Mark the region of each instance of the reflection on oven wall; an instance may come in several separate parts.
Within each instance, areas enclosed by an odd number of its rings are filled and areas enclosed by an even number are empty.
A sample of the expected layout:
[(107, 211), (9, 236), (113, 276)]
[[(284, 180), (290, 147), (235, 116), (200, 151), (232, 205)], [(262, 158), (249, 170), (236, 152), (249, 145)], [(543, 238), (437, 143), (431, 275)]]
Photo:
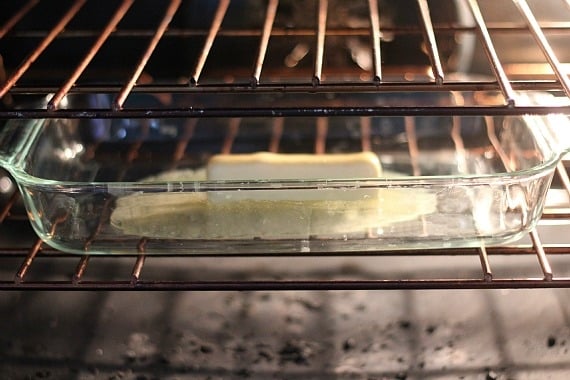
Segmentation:
[[(510, 78), (524, 78), (525, 76), (542, 74), (550, 76), (552, 72), (542, 52), (535, 41), (529, 33), (503, 33), (492, 29), (493, 25), (500, 27), (508, 23), (512, 23), (526, 30), (527, 26), (518, 10), (512, 1), (479, 0), (480, 7), (498, 55)], [(556, 25), (567, 25), (570, 18), (570, 6), (567, 1), (551, 0), (528, 0), (529, 5), (543, 29), (548, 40), (561, 62), (570, 62), (570, 51), (567, 47), (567, 36), (562, 33), (556, 33), (555, 29)], [(484, 51), (478, 42), (475, 48), (471, 69), (475, 72), (491, 74), (487, 58)]]

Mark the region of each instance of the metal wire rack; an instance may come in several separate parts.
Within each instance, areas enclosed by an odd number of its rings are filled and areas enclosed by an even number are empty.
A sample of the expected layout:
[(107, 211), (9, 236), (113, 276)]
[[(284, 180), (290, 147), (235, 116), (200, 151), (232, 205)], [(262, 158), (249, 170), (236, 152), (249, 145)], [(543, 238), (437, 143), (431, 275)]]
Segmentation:
[[(188, 26), (176, 18), (192, 9), (194, 2), (175, 0), (162, 3), (160, 12), (154, 8), (152, 26), (127, 23), (130, 13), (144, 13), (148, 4), (141, 0), (121, 0), (108, 7), (105, 22), (92, 27), (82, 27), (84, 21), (94, 1), (78, 0), (61, 3), (52, 24), (32, 28), (27, 20), (55, 4), (48, 1), (30, 0), (23, 4), (13, 5), (0, 22), (0, 51), (4, 55), (3, 82), (0, 87), (1, 119), (29, 118), (145, 118), (293, 116), (350, 116), (489, 115), (570, 113), (569, 103), (528, 106), (517, 102), (518, 92), (543, 90), (570, 97), (570, 87), (565, 64), (561, 62), (550, 42), (553, 36), (564, 39), (570, 37), (570, 21), (538, 21), (533, 11), (541, 5), (515, 0), (511, 4), (518, 13), (518, 21), (486, 22), (486, 1), (467, 0), (468, 21), (434, 20), (438, 10), (431, 1), (419, 0), (410, 3), (417, 7), (417, 22), (404, 25), (382, 23), (383, 3), (362, 2), (367, 11), (364, 26), (350, 27), (330, 21), (334, 1), (315, 0), (311, 21), (301, 20), (292, 25), (280, 21), (280, 13), (288, 1), (268, 0), (258, 11), (261, 16), (252, 25), (236, 26), (231, 14), (252, 5), (248, 2), (221, 0), (209, 11), (207, 21), (196, 27)], [(84, 278), (92, 263), (104, 258), (86, 255), (79, 257), (44, 248), (41, 240), (33, 238), (26, 247), (0, 247), (0, 262), (21, 262), (12, 278), (0, 279), (0, 290), (40, 289), (45, 290), (292, 290), (498, 288), (570, 287), (570, 277), (559, 275), (551, 266), (549, 257), (570, 259), (570, 248), (565, 244), (543, 244), (537, 231), (529, 234), (530, 244), (524, 245), (453, 250), (363, 252), (354, 255), (381, 259), (394, 256), (466, 256), (480, 263), (480, 273), (473, 277), (352, 280), (263, 280), (255, 281), (145, 280), (143, 269), (151, 265), (145, 254), (145, 240), (139, 243), (137, 256), (112, 258), (118, 260), (132, 260), (130, 276), (125, 279), (101, 280)], [(232, 96), (267, 93), (293, 97), (297, 94), (448, 92), (458, 91), (483, 92), (490, 90), (501, 93), (499, 103), (485, 106), (413, 106), (380, 107), (355, 104), (274, 107), (188, 106), (181, 107), (165, 104), (143, 108), (129, 104), (129, 96), (135, 92), (162, 96), (180, 94), (196, 98), (204, 94)], [(456, 40), (466, 36), (476, 37), (487, 60), (487, 77), (475, 80), (457, 80), (446, 70), (454, 70), (451, 58), (440, 51), (441, 40)], [(422, 41), (425, 63), (385, 65), (384, 46), (389, 44), (388, 35), (414, 36)], [(537, 62), (504, 63), (494, 41), (504, 35), (523, 36), (532, 40), (540, 53)], [(494, 275), (489, 256), (536, 257), (540, 273), (538, 277), (518, 276), (503, 277)], [(356, 59), (337, 67), (334, 60), (328, 58), (329, 46), (335, 38), (354, 38), (366, 40), (368, 65), (359, 65)], [(75, 269), (63, 280), (28, 280), (28, 272), (42, 256), (75, 263)], [(170, 67), (153, 63), (163, 44), (175, 49), (185, 44), (192, 47), (186, 74), (173, 81)], [(253, 43), (255, 54), (246, 65), (226, 66), (217, 64), (215, 47), (220, 40), (237, 45), (241, 42)], [(136, 41), (137, 50), (117, 59), (129, 59), (128, 68), (115, 77), (114, 66), (108, 69), (109, 77), (100, 77), (102, 67), (107, 68), (109, 55), (104, 48), (119, 41)], [(76, 94), (115, 94), (110, 107), (73, 108), (64, 106), (65, 96)], [(271, 63), (271, 47), (279, 40), (300, 41), (287, 56), (293, 63), (277, 69)], [(63, 74), (41, 60), (59, 43), (71, 57)], [(45, 108), (12, 108), (13, 99), (33, 98), (50, 97)], [(564, 222), (570, 218), (570, 204), (546, 211), (542, 220)], [(5, 205), (0, 215), (3, 225), (16, 222), (10, 211), (19, 198), (16, 192)], [(570, 192), (567, 170), (562, 162), (557, 169), (561, 187)], [(11, 62), (7, 53), (15, 46), (31, 47)], [(558, 6), (570, 12), (568, 2), (560, 0)], [(231, 258), (222, 253), (208, 256)], [(147, 70), (154, 71), (150, 81)], [(57, 51), (49, 58), (58, 58)]]

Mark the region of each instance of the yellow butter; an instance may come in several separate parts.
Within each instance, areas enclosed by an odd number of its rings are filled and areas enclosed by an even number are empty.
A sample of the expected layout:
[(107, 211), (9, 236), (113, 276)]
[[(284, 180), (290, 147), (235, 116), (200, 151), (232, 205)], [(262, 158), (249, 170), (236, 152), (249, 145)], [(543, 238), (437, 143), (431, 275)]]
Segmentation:
[[(363, 237), (382, 233), (383, 227), (396, 223), (416, 220), (421, 216), (435, 211), (435, 196), (424, 189), (406, 188), (385, 188), (363, 189), (352, 187), (343, 189), (322, 187), (318, 189), (305, 189), (243, 190), (178, 193), (135, 194), (117, 199), (116, 205), (111, 217), (111, 224), (125, 233), (153, 238), (188, 239), (305, 239), (313, 237), (333, 238), (352, 237)], [(282, 155), (270, 153), (261, 153), (242, 155), (221, 155), (212, 157), (207, 167), (205, 177), (202, 172), (172, 171), (150, 178), (152, 182), (205, 180), (213, 181), (235, 181), (276, 180), (262, 186), (269, 186), (304, 180), (320, 180), (325, 183), (332, 178), (342, 180), (370, 178), (378, 178), (383, 174), (376, 154), (365, 152), (350, 154), (304, 155)]]
[[(332, 180), (343, 180), (371, 178), (379, 178), (382, 173), (380, 162), (377, 155), (371, 152), (364, 152), (340, 154), (283, 154), (264, 152), (248, 154), (215, 155), (211, 158), (207, 166), (207, 178), (211, 181), (280, 181), (276, 184), (266, 184), (273, 190), (221, 191), (209, 193), (209, 199), (213, 202), (246, 200), (289, 201), (362, 200), (376, 196), (378, 191), (367, 189), (351, 189), (347, 191), (341, 191), (327, 188), (326, 182)], [(296, 190), (287, 188), (286, 181), (305, 181), (303, 180), (321, 181), (318, 189), (302, 189)]]

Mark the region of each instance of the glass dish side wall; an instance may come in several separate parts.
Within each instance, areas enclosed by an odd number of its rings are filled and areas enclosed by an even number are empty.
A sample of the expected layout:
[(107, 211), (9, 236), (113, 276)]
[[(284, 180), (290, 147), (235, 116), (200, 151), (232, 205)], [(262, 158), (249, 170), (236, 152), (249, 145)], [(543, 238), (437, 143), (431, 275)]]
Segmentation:
[[(270, 252), (313, 252), (478, 246), (483, 242), (496, 243), (512, 240), (532, 227), (541, 214), (544, 198), (560, 153), (553, 150), (550, 136), (544, 136), (543, 118), (465, 116), (399, 117), (276, 118), (150, 119), (54, 119), (37, 126), (27, 125), (36, 132), (28, 134), (19, 151), (5, 161), (21, 188), (34, 228), (43, 239), (56, 248), (77, 253), (136, 253), (143, 243), (147, 253)], [(313, 181), (243, 181), (236, 183), (212, 183), (204, 180), (200, 171), (214, 154), (255, 152), (264, 150), (285, 153), (336, 153), (368, 150), (378, 154), (384, 173), (381, 179), (354, 178), (349, 180), (324, 178)], [(240, 192), (240, 202), (220, 203), (215, 201), (217, 192), (224, 190), (225, 195)], [(255, 201), (255, 194), (268, 190), (279, 192), (278, 201)], [(4, 129), (3, 142), (15, 139), (9, 132), (21, 131), (21, 121), (12, 121), (18, 125)], [(317, 200), (322, 195), (322, 201), (304, 202), (293, 196), (292, 188)]]
[[(335, 200), (335, 195), (346, 198), (347, 189), (305, 191), (328, 191), (329, 201), (317, 205), (293, 201), (247, 203), (205, 208), (195, 203), (195, 196), (206, 196), (210, 193), (188, 193), (168, 192), (169, 185), (163, 185), (163, 193), (141, 194), (137, 188), (122, 187), (122, 197), (134, 196), (139, 198), (138, 208), (150, 216), (124, 219), (122, 225), (113, 225), (112, 221), (118, 196), (99, 187), (53, 188), (30, 185), (22, 186), (24, 197), (30, 211), (30, 219), (39, 235), (49, 244), (63, 251), (95, 254), (120, 253), (137, 254), (142, 243), (147, 254), (205, 253), (278, 253), (349, 252), (423, 248), (477, 247), (483, 244), (494, 244), (512, 241), (531, 228), (540, 217), (545, 195), (552, 177), (552, 169), (535, 175), (521, 178), (507, 178), (489, 183), (462, 181), (454, 183), (433, 183), (400, 185), (396, 182), (374, 187), (381, 195), (381, 201), (372, 206)], [(244, 187), (242, 191), (254, 191)]]

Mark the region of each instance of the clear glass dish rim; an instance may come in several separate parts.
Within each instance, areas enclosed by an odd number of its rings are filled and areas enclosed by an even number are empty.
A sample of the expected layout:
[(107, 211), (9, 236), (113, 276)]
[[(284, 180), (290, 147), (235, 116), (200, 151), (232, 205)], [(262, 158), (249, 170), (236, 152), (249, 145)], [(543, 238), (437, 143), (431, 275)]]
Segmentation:
[(344, 190), (406, 188), (420, 187), (425, 188), (447, 186), (480, 186), (497, 184), (514, 183), (541, 178), (553, 171), (558, 164), (562, 155), (553, 153), (549, 159), (531, 168), (514, 171), (483, 174), (416, 176), (407, 175), (392, 177), (336, 179), (315, 179), (265, 180), (225, 180), (215, 181), (209, 180), (181, 181), (151, 181), (147, 182), (135, 181), (96, 181), (92, 182), (82, 181), (62, 181), (45, 179), (31, 175), (21, 169), (5, 167), (19, 186), (27, 187), (41, 190), (69, 193), (92, 192), (104, 191), (114, 193), (143, 192), (153, 193), (166, 192), (173, 192), (180, 193), (185, 192), (250, 191), (269, 190), (273, 191), (286, 190)]

